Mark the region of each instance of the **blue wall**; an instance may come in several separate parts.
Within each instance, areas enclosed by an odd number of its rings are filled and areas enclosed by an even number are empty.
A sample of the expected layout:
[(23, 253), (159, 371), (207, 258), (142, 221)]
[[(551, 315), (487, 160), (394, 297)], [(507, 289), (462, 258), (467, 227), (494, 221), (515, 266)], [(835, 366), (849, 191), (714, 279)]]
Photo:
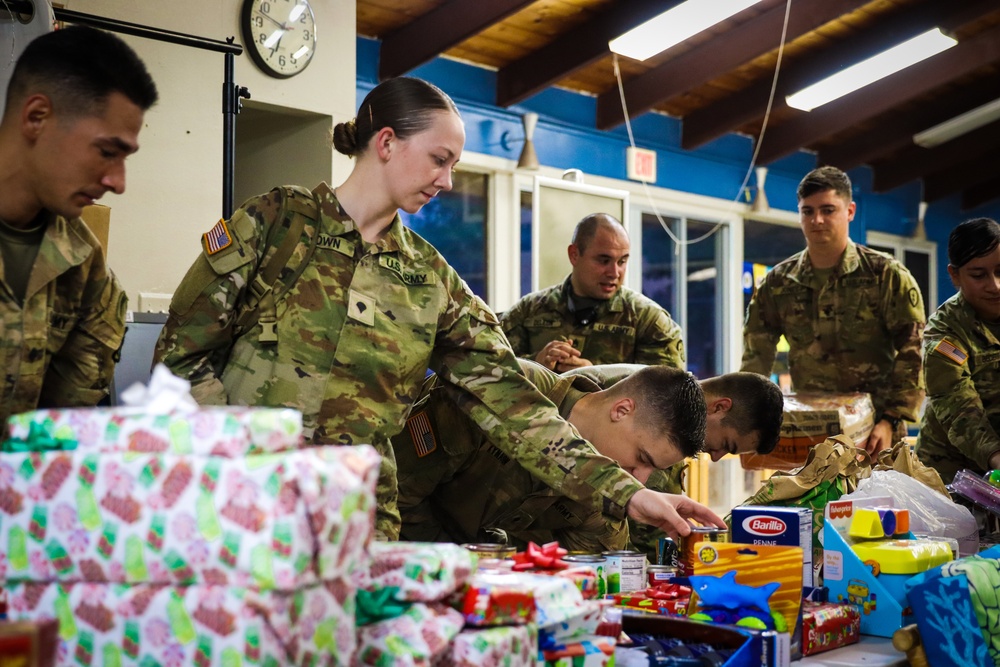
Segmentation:
[[(440, 58), (413, 70), (410, 74), (433, 82), (450, 95), (459, 106), (466, 124), (468, 151), (517, 160), (523, 135), (521, 114), (530, 111), (540, 114), (534, 142), (541, 164), (559, 169), (580, 168), (584, 173), (625, 180), (628, 137), (625, 125), (610, 131), (596, 131), (596, 98), (551, 87), (506, 110), (495, 105), (496, 72)], [(741, 199), (741, 188), (753, 151), (752, 139), (732, 133), (690, 152), (680, 148), (680, 121), (660, 114), (646, 113), (631, 121), (636, 146), (657, 151), (657, 186), (729, 200)], [(867, 229), (908, 236), (916, 226), (921, 189), (917, 180), (887, 193), (873, 194), (871, 169), (864, 166), (850, 171), (858, 211), (851, 229), (851, 238), (864, 240)], [(962, 213), (958, 195), (930, 206), (924, 221), (928, 239), (938, 243), (939, 301), (955, 293), (947, 274), (947, 235), (956, 224), (971, 217), (985, 216), (1000, 220), (1000, 202)], [(813, 153), (800, 152), (768, 165), (766, 189), (771, 208), (794, 211), (797, 206), (795, 189), (802, 176), (817, 165)], [(357, 104), (377, 82), (379, 41), (359, 37), (357, 41)], [(502, 143), (504, 132), (516, 140)]]

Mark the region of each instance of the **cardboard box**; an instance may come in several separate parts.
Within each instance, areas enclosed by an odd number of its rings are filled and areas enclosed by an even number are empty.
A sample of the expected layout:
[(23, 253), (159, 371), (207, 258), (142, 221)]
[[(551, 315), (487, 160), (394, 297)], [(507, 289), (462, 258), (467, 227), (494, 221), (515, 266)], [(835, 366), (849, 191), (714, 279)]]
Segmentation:
[(835, 435), (844, 434), (859, 446), (866, 440), (874, 425), (874, 408), (870, 395), (865, 393), (839, 394), (801, 393), (785, 395), (784, 410), (779, 442), (774, 451), (767, 455), (747, 454), (740, 455), (744, 469), (792, 470), (804, 464), (812, 447)]
[(105, 257), (107, 257), (108, 251), (109, 228), (111, 208), (97, 203), (83, 208), (81, 217), (88, 227), (98, 239), (104, 251)]
[(739, 506), (732, 509), (731, 543), (799, 547), (803, 549), (803, 587), (813, 587), (813, 512), (810, 508), (758, 506)]

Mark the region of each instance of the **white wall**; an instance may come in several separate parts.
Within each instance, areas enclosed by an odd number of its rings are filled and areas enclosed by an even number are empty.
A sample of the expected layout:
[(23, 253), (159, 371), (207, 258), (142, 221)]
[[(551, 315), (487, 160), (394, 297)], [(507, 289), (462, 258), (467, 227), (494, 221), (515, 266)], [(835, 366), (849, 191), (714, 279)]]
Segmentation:
[[(223, 116), (221, 107), (224, 55), (138, 37), (121, 35), (144, 59), (160, 91), (160, 102), (148, 112), (139, 138), (141, 149), (127, 163), (127, 190), (122, 196), (106, 195), (100, 202), (112, 208), (108, 254), (110, 262), (128, 292), (132, 309), (137, 309), (139, 292), (172, 293), (199, 251), (200, 238), (221, 216)], [(356, 105), (356, 10), (354, 0), (312, 0), (319, 38), (314, 59), (303, 73), (291, 79), (272, 79), (258, 70), (246, 54), (235, 58), (235, 83), (249, 88), (255, 102), (329, 115), (335, 123), (352, 119)], [(233, 36), (242, 44), (239, 23), (241, 0), (62, 0), (67, 9), (218, 40)], [(351, 166), (350, 160), (331, 151), (331, 173), (334, 186), (346, 178)]]

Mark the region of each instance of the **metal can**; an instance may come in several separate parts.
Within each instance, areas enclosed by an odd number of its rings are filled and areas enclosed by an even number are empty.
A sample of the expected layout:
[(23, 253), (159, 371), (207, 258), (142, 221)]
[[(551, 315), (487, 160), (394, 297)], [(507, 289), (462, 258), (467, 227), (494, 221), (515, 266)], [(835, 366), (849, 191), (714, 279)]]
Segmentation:
[(562, 557), (562, 560), (572, 566), (584, 566), (593, 568), (596, 572), (597, 586), (598, 589), (597, 598), (601, 599), (607, 594), (608, 582), (606, 570), (606, 560), (604, 556), (599, 554), (579, 554)]
[(511, 558), (516, 552), (516, 547), (512, 545), (497, 544), (489, 543), (468, 543), (461, 546), (474, 553), (481, 559), (496, 559), (501, 560)]
[(728, 542), (728, 530), (721, 528), (701, 526), (693, 528), (688, 536), (681, 538), (680, 554), (677, 573), (681, 576), (690, 576), (694, 573), (693, 568), (697, 558), (696, 545), (701, 542)]
[(646, 589), (646, 579), (645, 574), (646, 558), (644, 554), (636, 551), (609, 551), (602, 554), (607, 561), (606, 570), (608, 594), (638, 591)]
[(646, 570), (648, 585), (654, 587), (661, 583), (668, 583), (677, 575), (677, 571), (674, 567), (663, 565), (647, 565)]
[(679, 549), (677, 543), (670, 537), (664, 536), (659, 539), (657, 549), (657, 564), (671, 567), (678, 568), (679, 564)]

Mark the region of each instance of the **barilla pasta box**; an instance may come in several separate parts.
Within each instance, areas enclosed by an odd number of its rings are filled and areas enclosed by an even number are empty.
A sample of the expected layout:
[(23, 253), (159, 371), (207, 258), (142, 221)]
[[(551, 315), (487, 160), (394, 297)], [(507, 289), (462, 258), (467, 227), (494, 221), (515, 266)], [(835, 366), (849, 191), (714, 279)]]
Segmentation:
[(803, 585), (807, 587), (813, 586), (812, 532), (813, 518), (811, 509), (773, 506), (740, 506), (733, 509), (731, 515), (731, 542), (743, 544), (789, 546), (801, 547), (803, 551)]

